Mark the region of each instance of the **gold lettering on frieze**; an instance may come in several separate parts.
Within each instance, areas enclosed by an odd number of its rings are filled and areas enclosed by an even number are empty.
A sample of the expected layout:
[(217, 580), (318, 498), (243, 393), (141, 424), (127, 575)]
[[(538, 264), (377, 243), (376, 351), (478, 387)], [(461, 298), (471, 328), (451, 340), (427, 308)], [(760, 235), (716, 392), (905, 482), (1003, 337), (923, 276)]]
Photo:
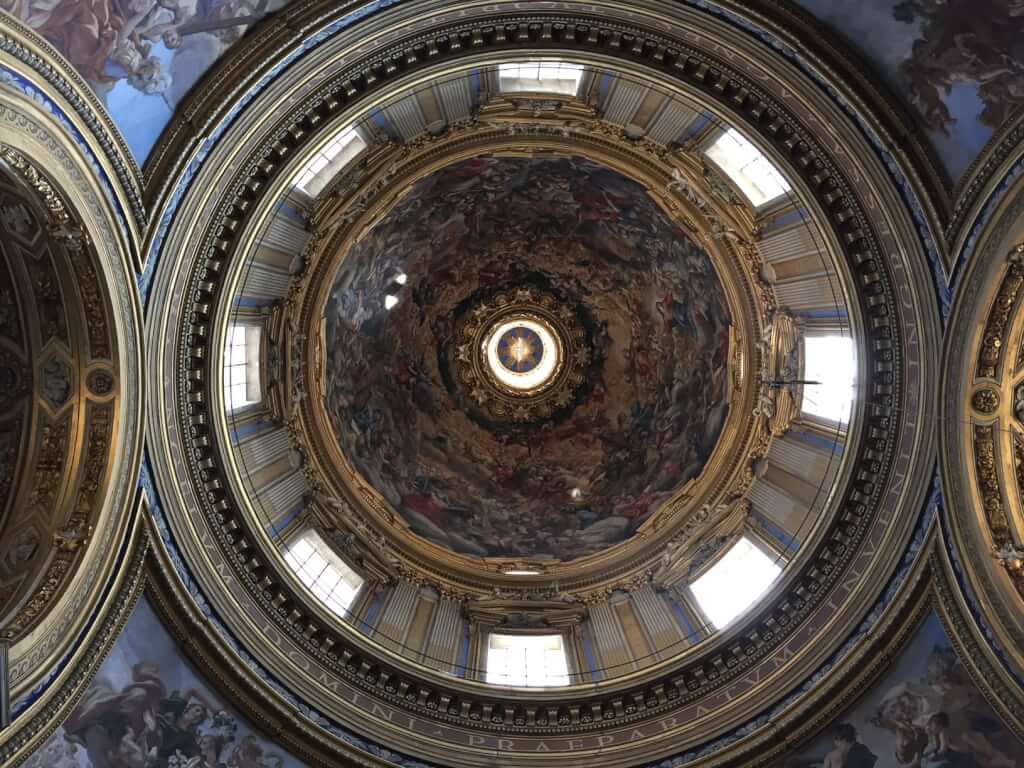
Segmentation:
[(783, 666), (795, 656), (795, 652), (787, 644), (779, 649), (779, 652), (772, 657), (771, 662), (776, 670)]
[(634, 728), (630, 734), (630, 742), (646, 738), (645, 734), (640, 729)]
[(615, 742), (615, 736), (608, 734), (604, 734), (599, 736), (598, 735), (597, 743), (598, 747), (602, 748), (611, 744)]
[(468, 737), (469, 746), (482, 746), (485, 742), (485, 738), (482, 736), (471, 734)]
[(325, 671), (321, 670), (318, 677), (317, 676), (316, 681), (336, 695), (341, 683), (335, 678), (329, 677)]
[(371, 714), (385, 719), (389, 722), (393, 722), (394, 710), (382, 707), (375, 702), (371, 702)]
[(281, 648), (282, 646), (282, 638), (278, 631), (271, 625), (265, 621), (262, 630), (265, 637), (276, 647)]
[(512, 751), (514, 746), (514, 741), (510, 739), (498, 739), (497, 746), (498, 751)]
[(215, 565), (215, 569), (225, 585), (230, 588), (235, 580), (231, 573), (230, 567), (228, 565), (223, 559)]
[[(310, 664), (308, 659), (302, 654), (294, 650), (290, 650), (287, 655), (287, 658), (298, 666), (305, 672), (310, 672)], [(296, 660), (296, 656), (300, 657)]]
[(567, 751), (574, 751), (583, 749), (583, 744), (582, 740), (574, 739), (568, 740)]

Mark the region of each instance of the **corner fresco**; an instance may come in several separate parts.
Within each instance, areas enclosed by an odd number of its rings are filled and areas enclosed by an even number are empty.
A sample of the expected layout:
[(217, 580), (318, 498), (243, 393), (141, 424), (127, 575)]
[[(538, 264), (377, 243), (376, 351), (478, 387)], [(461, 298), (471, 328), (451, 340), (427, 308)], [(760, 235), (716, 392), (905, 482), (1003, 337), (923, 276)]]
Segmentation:
[[(467, 555), (575, 559), (626, 540), (654, 511), (703, 470), (726, 420), (730, 313), (724, 291), (709, 256), (659, 208), (643, 187), (614, 171), (581, 158), (483, 157), (456, 163), (416, 183), (405, 197), (349, 251), (335, 278), (326, 311), (326, 408), (342, 449), (353, 464), (421, 536)], [(568, 412), (519, 430), (476, 420), (471, 397), (446, 363), (455, 350), (458, 320), (490, 289), (534, 286), (558, 297), (566, 311), (585, 319), (595, 360)]]
[(0, 0), (0, 8), (21, 20), (47, 40), (78, 70), (110, 112), (139, 164), (143, 163), (179, 104), (190, 89), (229, 47), (239, 40), (251, 24), (285, 5), (288, 0)]
[(1024, 768), (1024, 746), (998, 718), (991, 706), (974, 685), (955, 653), (939, 619), (932, 613), (894, 665), (863, 699), (846, 712), (823, 734), (785, 762), (785, 768)]
[(147, 602), (140, 601), (108, 658), (74, 710), (48, 741), (23, 764), (23, 768), (304, 768), (303, 764), (254, 732), (250, 726), (226, 706), (187, 663)]
[(842, 0), (794, 0), (842, 35), (853, 47), (858, 48), (881, 73), (896, 94), (905, 95), (925, 125), (929, 137), (953, 181), (957, 182), (996, 130), (1000, 129), (1024, 101), (1024, 0), (863, 0), (853, 3)]

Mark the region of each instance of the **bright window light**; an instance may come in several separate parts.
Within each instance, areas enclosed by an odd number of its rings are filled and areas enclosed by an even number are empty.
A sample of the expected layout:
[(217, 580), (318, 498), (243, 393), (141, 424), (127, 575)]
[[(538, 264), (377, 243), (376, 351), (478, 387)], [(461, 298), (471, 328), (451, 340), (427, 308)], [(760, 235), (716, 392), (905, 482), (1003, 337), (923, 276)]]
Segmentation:
[(707, 150), (706, 155), (722, 169), (741, 190), (755, 208), (773, 199), (790, 190), (790, 186), (777, 169), (757, 148), (735, 129), (729, 129)]
[(228, 412), (257, 402), (261, 399), (259, 365), (259, 354), (261, 331), (259, 326), (237, 324), (229, 327), (225, 347), (225, 356), (223, 373), (225, 402)]
[(348, 610), (363, 584), (363, 579), (338, 557), (315, 531), (310, 530), (292, 542), (285, 551), (284, 556), (285, 561), (307, 588), (334, 613), (344, 618), (348, 616)]
[(834, 422), (845, 422), (849, 419), (856, 377), (856, 360), (852, 337), (836, 335), (822, 336), (805, 336), (804, 341), (805, 362), (803, 379), (820, 383), (803, 385), (802, 412)]
[(509, 63), (499, 65), (499, 85), (502, 92), (549, 92), (575, 96), (578, 92), (583, 74), (583, 69), (581, 65), (552, 61)]
[(486, 679), (488, 683), (511, 686), (563, 686), (569, 684), (567, 663), (561, 635), (512, 635), (490, 634), (488, 645)]
[(385, 295), (384, 304), (386, 310), (390, 310), (397, 305), (399, 301), (397, 296), (391, 294)]
[(781, 566), (748, 539), (743, 537), (689, 587), (704, 613), (718, 630), (724, 627), (754, 604), (762, 594), (766, 592), (781, 571)]
[(295, 186), (312, 196), (319, 194), (330, 179), (366, 147), (366, 143), (354, 129), (349, 127), (330, 140), (309, 162), (297, 175)]

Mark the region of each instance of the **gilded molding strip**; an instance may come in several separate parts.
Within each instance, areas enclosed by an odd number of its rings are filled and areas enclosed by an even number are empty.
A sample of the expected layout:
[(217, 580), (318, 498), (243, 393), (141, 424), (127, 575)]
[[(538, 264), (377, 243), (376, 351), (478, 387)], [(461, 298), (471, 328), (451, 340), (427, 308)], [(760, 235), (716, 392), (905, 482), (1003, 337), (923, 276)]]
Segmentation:
[(994, 378), (1001, 363), (1007, 341), (1006, 337), (1007, 325), (1024, 283), (1024, 245), (1018, 245), (1007, 257), (1009, 265), (987, 320), (976, 373), (979, 377)]

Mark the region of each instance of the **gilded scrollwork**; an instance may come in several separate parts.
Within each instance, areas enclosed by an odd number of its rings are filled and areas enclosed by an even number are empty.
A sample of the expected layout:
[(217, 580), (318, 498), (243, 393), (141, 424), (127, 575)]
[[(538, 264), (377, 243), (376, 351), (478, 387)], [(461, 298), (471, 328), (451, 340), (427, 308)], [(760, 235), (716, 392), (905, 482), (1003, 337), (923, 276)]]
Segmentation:
[(80, 416), (74, 413), (89, 391), (113, 390), (115, 370), (109, 363), (91, 373), (87, 390), (84, 371), (90, 359), (110, 357), (112, 348), (107, 300), (97, 272), (97, 257), (84, 227), (49, 177), (23, 152), (0, 143), (0, 162), (4, 169), (6, 199), (10, 203), (0, 214), (0, 226), (6, 235), (1, 246), (9, 262), (21, 269), (32, 292), (18, 297), (29, 326), (36, 326), (43, 346), (23, 345), (33, 362), (20, 361), (20, 372), (0, 361), (0, 367), (12, 376), (0, 376), (1, 398), (31, 390), (36, 441), (24, 445), (30, 458), (24, 470), (16, 506), (6, 518), (0, 518), (0, 541), (11, 555), (0, 566), (7, 587), (2, 595), (4, 637), (17, 640), (39, 623), (72, 581), (82, 552), (98, 519), (109, 466), (114, 419), (112, 402), (99, 406), (85, 405)]

